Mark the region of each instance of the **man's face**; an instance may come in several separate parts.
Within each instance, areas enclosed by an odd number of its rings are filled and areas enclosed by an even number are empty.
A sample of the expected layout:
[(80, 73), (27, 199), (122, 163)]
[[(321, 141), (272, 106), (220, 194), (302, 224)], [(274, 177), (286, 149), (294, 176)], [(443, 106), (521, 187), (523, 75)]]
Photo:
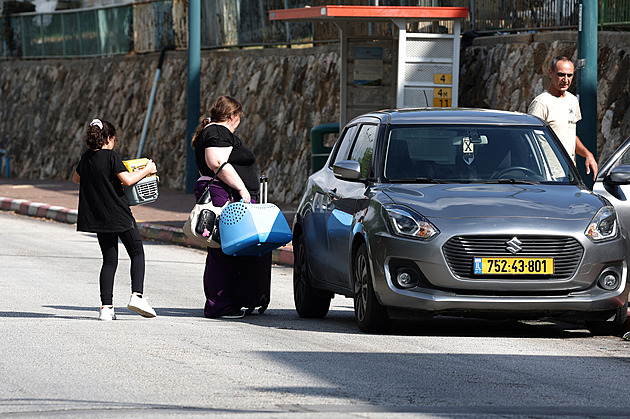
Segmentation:
[(570, 86), (572, 82), (574, 75), (574, 68), (573, 64), (569, 61), (559, 61), (556, 65), (554, 69), (549, 69), (549, 75), (551, 80), (550, 91), (556, 95), (563, 96)]

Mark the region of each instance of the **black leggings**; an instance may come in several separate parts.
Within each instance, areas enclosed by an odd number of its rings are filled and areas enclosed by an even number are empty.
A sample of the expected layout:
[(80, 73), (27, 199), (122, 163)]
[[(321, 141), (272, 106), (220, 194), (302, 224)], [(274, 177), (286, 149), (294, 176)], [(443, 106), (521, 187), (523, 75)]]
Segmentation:
[(142, 293), (145, 271), (145, 258), (142, 241), (138, 228), (134, 228), (122, 233), (96, 233), (103, 257), (103, 262), (100, 274), (100, 293), (102, 305), (112, 305), (114, 280), (118, 262), (118, 241), (119, 237), (125, 247), (130, 258), (131, 264), (130, 271), (132, 292)]

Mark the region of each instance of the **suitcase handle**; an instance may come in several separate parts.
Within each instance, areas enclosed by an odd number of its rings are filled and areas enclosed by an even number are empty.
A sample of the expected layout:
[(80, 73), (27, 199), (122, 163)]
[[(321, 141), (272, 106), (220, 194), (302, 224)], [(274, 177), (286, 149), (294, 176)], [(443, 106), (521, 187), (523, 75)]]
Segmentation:
[(260, 176), (260, 186), (259, 193), (260, 203), (267, 203), (268, 181), (268, 180), (267, 176), (263, 174), (263, 175)]

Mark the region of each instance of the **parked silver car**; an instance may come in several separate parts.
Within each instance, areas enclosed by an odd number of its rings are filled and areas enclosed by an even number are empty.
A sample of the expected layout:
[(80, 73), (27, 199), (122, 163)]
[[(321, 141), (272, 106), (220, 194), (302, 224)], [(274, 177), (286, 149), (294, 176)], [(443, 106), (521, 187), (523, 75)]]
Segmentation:
[[(355, 118), (344, 128), (324, 168), (311, 176), (294, 221), (294, 298), (297, 311), (301, 317), (325, 317), (334, 293), (353, 298), (357, 325), (364, 332), (385, 332), (393, 319), (421, 315), (455, 315), (526, 319), (549, 317), (583, 321), (593, 333), (619, 333), (626, 319), (628, 299), (627, 235), (616, 215), (630, 193), (630, 166), (621, 165), (623, 149), (602, 170), (593, 194), (584, 184), (570, 159), (549, 126), (538, 118), (519, 113), (471, 109), (429, 109), (378, 111)], [(623, 213), (630, 220), (630, 205)]]

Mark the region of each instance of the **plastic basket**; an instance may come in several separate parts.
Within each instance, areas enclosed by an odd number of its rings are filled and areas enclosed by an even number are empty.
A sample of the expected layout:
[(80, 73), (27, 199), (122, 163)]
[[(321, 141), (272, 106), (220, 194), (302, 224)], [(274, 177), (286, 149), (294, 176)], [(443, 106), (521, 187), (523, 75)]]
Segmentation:
[[(157, 199), (159, 194), (158, 189), (158, 176), (154, 174), (151, 174), (142, 179), (135, 184), (129, 186), (123, 185), (123, 189), (130, 206), (147, 204), (153, 202)], [(149, 160), (148, 158), (139, 158), (141, 159), (125, 160), (123, 163), (129, 172), (137, 171), (145, 167)]]
[(145, 177), (135, 184), (130, 186), (124, 186), (123, 188), (130, 206), (147, 204), (155, 201), (158, 197), (158, 180), (157, 176), (152, 176), (150, 177)]
[(239, 202), (227, 205), (222, 211), (219, 220), (219, 226), (221, 241), (221, 247), (224, 253), (230, 255), (262, 255), (286, 244), (292, 240), (292, 234), (289, 226), (284, 216), (277, 206), (271, 203), (263, 204), (247, 204)]

